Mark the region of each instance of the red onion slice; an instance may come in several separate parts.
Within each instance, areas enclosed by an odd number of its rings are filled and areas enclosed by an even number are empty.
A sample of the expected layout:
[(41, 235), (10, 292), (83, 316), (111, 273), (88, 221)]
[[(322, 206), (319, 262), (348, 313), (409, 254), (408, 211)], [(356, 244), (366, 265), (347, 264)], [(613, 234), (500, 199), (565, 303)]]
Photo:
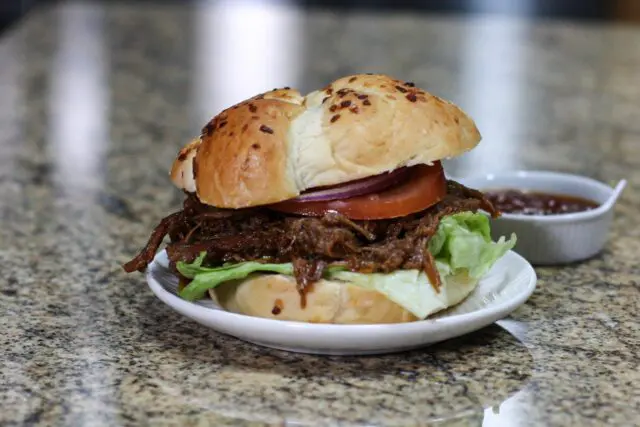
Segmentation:
[(308, 190), (291, 201), (306, 202), (326, 201), (344, 199), (362, 195), (381, 191), (405, 180), (408, 176), (409, 168), (404, 167), (393, 171), (341, 184), (331, 186), (319, 187)]

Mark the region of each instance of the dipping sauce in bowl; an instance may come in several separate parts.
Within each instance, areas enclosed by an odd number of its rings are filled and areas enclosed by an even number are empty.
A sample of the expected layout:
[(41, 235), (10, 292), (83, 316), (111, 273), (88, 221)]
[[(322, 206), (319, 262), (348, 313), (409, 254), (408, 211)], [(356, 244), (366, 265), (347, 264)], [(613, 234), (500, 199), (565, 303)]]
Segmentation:
[(459, 178), (459, 182), (466, 186), (479, 189), (503, 212), (502, 216), (491, 221), (491, 234), (495, 238), (515, 233), (518, 239), (514, 250), (535, 265), (557, 265), (588, 259), (601, 251), (608, 239), (616, 202), (626, 184), (625, 180), (620, 181), (614, 188), (604, 183), (585, 176), (549, 171), (500, 171), (495, 173)]
[(512, 189), (506, 189), (504, 190), (489, 190), (483, 192), (487, 197), (498, 210), (504, 213), (513, 214), (536, 215), (554, 215), (587, 211), (596, 208), (600, 205), (592, 200), (568, 195), (538, 192), (531, 192)]

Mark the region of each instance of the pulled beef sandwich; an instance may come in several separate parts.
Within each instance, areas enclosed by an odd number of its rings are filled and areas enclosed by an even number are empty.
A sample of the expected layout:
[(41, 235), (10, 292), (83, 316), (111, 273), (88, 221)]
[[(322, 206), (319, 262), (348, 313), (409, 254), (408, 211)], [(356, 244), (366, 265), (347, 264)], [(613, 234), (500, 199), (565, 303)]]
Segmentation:
[(337, 80), (325, 88), (304, 96), (289, 88), (264, 93), (221, 112), (203, 128), (201, 135), (181, 150), (171, 169), (171, 181), (186, 193), (183, 209), (164, 218), (153, 232), (146, 247), (123, 268), (128, 272), (145, 270), (167, 234), (171, 240), (165, 249), (181, 284), (179, 295), (188, 301), (210, 296), (228, 310), (253, 316), (307, 322), (354, 324), (394, 323), (418, 320), (463, 301), (496, 261), (515, 245), (515, 238), (491, 241), (488, 214), (499, 215), (483, 194), (446, 178), (439, 160), (456, 156), (476, 147), (481, 137), (472, 120), (454, 105), (407, 83), (382, 75), (354, 75)]

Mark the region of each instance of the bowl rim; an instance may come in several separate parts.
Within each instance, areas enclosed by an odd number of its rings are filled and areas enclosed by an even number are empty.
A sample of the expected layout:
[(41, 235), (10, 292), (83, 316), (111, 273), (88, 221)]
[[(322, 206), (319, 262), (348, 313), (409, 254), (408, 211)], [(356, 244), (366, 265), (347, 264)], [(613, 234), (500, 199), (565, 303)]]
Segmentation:
[[(611, 211), (615, 203), (611, 203), (611, 196), (614, 192), (614, 188), (600, 181), (586, 176), (563, 172), (548, 171), (540, 170), (506, 170), (508, 171), (487, 173), (479, 175), (471, 175), (463, 177), (459, 177), (460, 180), (483, 179), (491, 181), (497, 177), (516, 177), (520, 178), (535, 177), (555, 178), (559, 180), (578, 182), (584, 186), (593, 188), (596, 187), (609, 193), (609, 199), (601, 204), (596, 208), (591, 210), (579, 212), (559, 214), (541, 215), (531, 215), (508, 213), (502, 213), (498, 219), (507, 219), (516, 221), (529, 222), (561, 223), (568, 222), (584, 221), (600, 217)], [(512, 186), (517, 189), (517, 186)]]

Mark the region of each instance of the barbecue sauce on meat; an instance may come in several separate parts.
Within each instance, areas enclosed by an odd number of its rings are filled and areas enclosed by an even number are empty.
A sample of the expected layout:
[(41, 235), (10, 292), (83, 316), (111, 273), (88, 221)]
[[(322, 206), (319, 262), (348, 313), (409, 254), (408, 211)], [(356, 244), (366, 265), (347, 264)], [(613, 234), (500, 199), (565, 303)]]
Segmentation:
[(302, 305), (306, 306), (306, 296), (313, 284), (320, 279), (328, 265), (344, 265), (353, 271), (368, 273), (387, 273), (400, 269), (418, 269), (424, 271), (436, 291), (440, 289), (440, 279), (433, 257), (428, 250), (428, 241), (436, 232), (441, 218), (458, 212), (484, 210), (497, 217), (498, 212), (483, 194), (452, 181), (447, 181), (447, 194), (439, 203), (425, 210), (401, 218), (366, 221), (351, 220), (333, 212), (322, 217), (303, 217), (275, 212), (265, 208), (254, 208), (234, 210), (219, 209), (201, 204), (195, 195), (188, 194), (182, 210), (163, 219), (153, 232), (145, 248), (133, 259), (123, 266), (126, 272), (143, 270), (153, 259), (165, 236), (169, 235), (171, 241), (167, 247), (167, 254), (172, 263), (179, 261), (191, 262), (203, 251), (207, 252), (205, 264), (217, 265), (227, 262), (253, 261), (275, 263), (292, 262)]

